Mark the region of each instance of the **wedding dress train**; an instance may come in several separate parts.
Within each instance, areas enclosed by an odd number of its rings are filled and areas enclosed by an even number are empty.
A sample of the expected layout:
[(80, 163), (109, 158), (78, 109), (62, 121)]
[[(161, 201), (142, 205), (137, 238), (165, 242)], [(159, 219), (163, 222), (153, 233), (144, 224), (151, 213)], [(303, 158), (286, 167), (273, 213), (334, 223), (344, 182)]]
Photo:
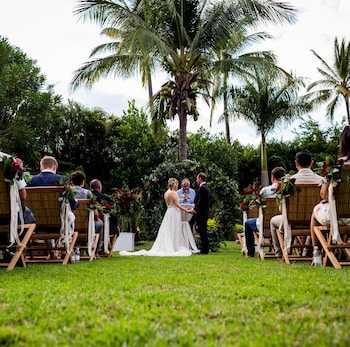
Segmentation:
[(168, 206), (159, 229), (155, 242), (150, 250), (142, 250), (133, 252), (125, 251), (121, 251), (118, 253), (122, 256), (189, 256), (193, 253), (200, 253), (196, 246), (192, 234), (191, 235), (192, 239), (189, 245), (187, 238), (188, 238), (188, 234), (185, 238), (182, 229), (181, 210), (171, 203)]

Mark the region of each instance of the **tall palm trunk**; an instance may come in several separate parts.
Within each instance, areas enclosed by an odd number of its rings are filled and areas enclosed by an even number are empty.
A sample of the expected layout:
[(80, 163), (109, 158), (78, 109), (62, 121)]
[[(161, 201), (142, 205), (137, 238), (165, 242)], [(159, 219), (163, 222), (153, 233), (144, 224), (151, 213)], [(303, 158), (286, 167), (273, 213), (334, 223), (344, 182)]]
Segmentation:
[(223, 86), (224, 90), (223, 98), (224, 116), (225, 125), (226, 135), (226, 140), (227, 144), (231, 144), (230, 137), (229, 116), (228, 115), (228, 108), (227, 81), (228, 75), (226, 71), (224, 74)]
[(179, 161), (183, 161), (187, 160), (187, 114), (185, 109), (181, 103), (181, 100), (180, 103), (178, 110), (179, 110), (178, 118), (179, 116)]
[(266, 186), (269, 185), (268, 167), (267, 162), (267, 153), (265, 135), (263, 131), (261, 133), (261, 182), (262, 186)]
[(348, 123), (350, 126), (350, 110), (349, 105), (350, 107), (349, 103), (349, 99), (347, 96), (345, 99), (346, 108)]

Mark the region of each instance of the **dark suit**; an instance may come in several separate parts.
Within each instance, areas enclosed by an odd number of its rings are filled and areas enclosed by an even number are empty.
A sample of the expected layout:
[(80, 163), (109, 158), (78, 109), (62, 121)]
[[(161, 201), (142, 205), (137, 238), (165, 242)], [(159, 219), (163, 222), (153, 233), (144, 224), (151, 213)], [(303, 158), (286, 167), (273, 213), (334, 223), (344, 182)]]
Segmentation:
[(65, 179), (65, 176), (57, 174), (52, 172), (46, 171), (45, 171), (35, 175), (34, 175), (28, 185), (29, 187), (46, 186), (57, 186), (60, 179)]
[(194, 202), (195, 206), (194, 209), (196, 213), (193, 216), (190, 221), (191, 229), (195, 221), (197, 226), (197, 230), (200, 235), (201, 241), (201, 253), (208, 254), (209, 250), (209, 244), (207, 230), (207, 222), (209, 217), (210, 201), (211, 194), (209, 189), (205, 182), (200, 186), (195, 198)]

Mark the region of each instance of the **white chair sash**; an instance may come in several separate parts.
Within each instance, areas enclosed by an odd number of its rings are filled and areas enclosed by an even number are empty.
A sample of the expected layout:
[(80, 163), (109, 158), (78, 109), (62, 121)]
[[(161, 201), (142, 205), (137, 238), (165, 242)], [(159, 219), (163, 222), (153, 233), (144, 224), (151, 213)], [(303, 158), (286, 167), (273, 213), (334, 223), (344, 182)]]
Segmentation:
[(69, 247), (72, 240), (72, 236), (75, 228), (75, 217), (71, 210), (70, 204), (63, 201), (62, 200), (60, 211), (61, 226), (60, 231), (61, 236), (60, 237), (59, 241), (59, 245), (64, 245), (66, 249), (66, 250), (69, 254), (71, 251), (70, 247)]
[[(15, 244), (20, 245), (21, 243), (19, 237), (23, 232), (24, 229), (23, 224), (24, 224), (23, 213), (20, 196), (17, 184), (14, 182), (10, 186), (10, 206), (11, 210), (10, 223), (10, 246), (14, 245)], [(18, 231), (18, 218), (19, 216), (21, 226), (21, 230), (19, 234)]]
[(285, 249), (287, 250), (290, 248), (292, 239), (291, 226), (288, 221), (287, 211), (286, 204), (286, 199), (287, 198), (283, 197), (281, 203), (282, 213), (283, 219), (282, 223), (279, 227), (279, 230), (283, 230), (284, 234), (284, 241)]
[(89, 209), (89, 213), (88, 228), (88, 255), (91, 256), (93, 243), (94, 242), (95, 234), (95, 226), (94, 211), (93, 209)]
[(243, 243), (242, 248), (242, 252), (247, 252), (246, 242), (244, 226), (245, 226), (245, 222), (247, 221), (248, 217), (247, 218), (247, 213), (246, 211), (242, 211), (243, 219), (243, 232), (242, 241)]
[(257, 223), (258, 225), (259, 237), (259, 241), (258, 250), (260, 250), (262, 243), (263, 245), (264, 238), (264, 234), (263, 217), (263, 207), (260, 206), (259, 209), (259, 216), (258, 214), (259, 223)]
[(342, 242), (339, 232), (337, 214), (334, 196), (334, 189), (337, 184), (338, 183), (332, 182), (333, 183), (329, 184), (328, 191), (328, 208), (330, 223), (330, 228), (333, 242), (338, 244)]
[(109, 240), (110, 222), (110, 215), (109, 213), (105, 213), (104, 216), (104, 253), (108, 253)]

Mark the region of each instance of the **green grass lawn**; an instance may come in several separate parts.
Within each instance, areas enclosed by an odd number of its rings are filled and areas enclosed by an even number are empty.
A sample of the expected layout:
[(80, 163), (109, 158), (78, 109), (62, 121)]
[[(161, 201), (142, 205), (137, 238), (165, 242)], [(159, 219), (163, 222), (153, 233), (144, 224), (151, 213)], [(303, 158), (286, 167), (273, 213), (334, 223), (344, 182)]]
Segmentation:
[[(120, 257), (117, 252), (113, 258), (105, 258), (90, 263), (86, 261), (64, 266), (57, 264), (42, 264), (30, 265), (26, 268), (15, 268), (11, 273), (0, 269), (1, 283), (0, 346), (61, 346), (277, 346), (350, 346), (350, 269), (314, 268), (308, 263), (294, 263), (289, 266), (272, 259), (262, 261), (257, 258), (249, 259), (242, 257), (239, 245), (228, 241), (219, 252), (188, 257)], [(143, 244), (143, 248), (150, 248), (149, 244)]]

